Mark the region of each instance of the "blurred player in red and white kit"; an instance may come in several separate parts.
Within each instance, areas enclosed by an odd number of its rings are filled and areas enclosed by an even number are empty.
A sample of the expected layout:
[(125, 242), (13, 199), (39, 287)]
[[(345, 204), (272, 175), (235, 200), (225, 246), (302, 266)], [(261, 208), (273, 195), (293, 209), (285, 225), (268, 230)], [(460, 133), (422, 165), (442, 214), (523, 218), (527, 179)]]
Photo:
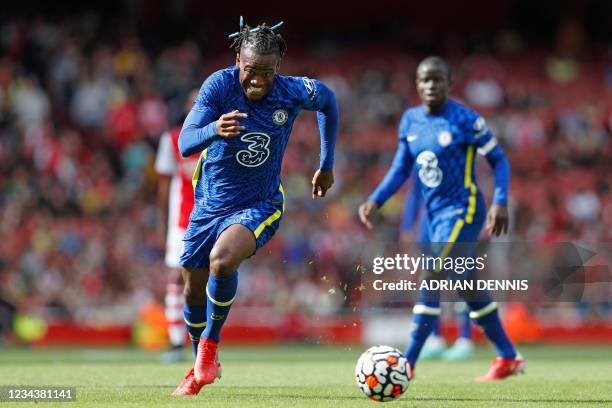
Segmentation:
[[(180, 124), (163, 134), (160, 140), (155, 163), (155, 168), (160, 177), (158, 188), (158, 201), (164, 220), (161, 226), (162, 239), (165, 238), (166, 244), (165, 262), (170, 270), (166, 288), (165, 303), (165, 313), (168, 324), (168, 331), (170, 342), (170, 349), (162, 355), (162, 361), (169, 363), (180, 361), (183, 357), (183, 348), (185, 340), (185, 332), (183, 318), (183, 285), (179, 260), (182, 250), (182, 241), (194, 202), (194, 194), (192, 182), (192, 177), (198, 162), (199, 154), (185, 158), (181, 156), (178, 146), (178, 139), (181, 128)], [(185, 106), (185, 114), (190, 110), (194, 100), (198, 93), (197, 89), (189, 93)]]

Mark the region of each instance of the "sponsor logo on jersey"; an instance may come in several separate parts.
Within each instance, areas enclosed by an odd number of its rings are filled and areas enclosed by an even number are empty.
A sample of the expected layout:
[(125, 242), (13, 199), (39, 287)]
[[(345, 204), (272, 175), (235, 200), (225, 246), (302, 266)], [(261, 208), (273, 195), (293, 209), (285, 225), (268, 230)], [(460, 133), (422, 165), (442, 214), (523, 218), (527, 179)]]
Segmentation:
[(417, 135), (411, 134), (412, 135), (408, 135), (406, 139), (408, 143), (409, 142), (412, 142), (416, 140), (417, 139)]
[(452, 142), (452, 136), (450, 132), (446, 131), (441, 131), (438, 136), (438, 141), (440, 145), (440, 146), (445, 147), (451, 144)]
[(420, 166), (418, 172), (419, 177), (422, 183), (429, 188), (435, 188), (441, 184), (443, 177), (443, 173), (438, 164), (438, 157), (431, 151), (423, 151), (416, 157), (416, 163)]
[(307, 91), (310, 96), (311, 101), (315, 98), (316, 94), (316, 90), (315, 85), (312, 79), (303, 76), (302, 80), (305, 87)]
[(475, 132), (475, 138), (479, 138), (485, 135), (488, 131), (488, 130), (485, 119), (481, 117), (478, 117), (474, 123), (473, 128)]
[(273, 112), (272, 118), (273, 122), (278, 125), (282, 125), (285, 124), (288, 118), (288, 114), (286, 110), (284, 109), (279, 109)]
[(271, 139), (269, 135), (259, 132), (253, 132), (243, 135), (240, 140), (249, 144), (245, 150), (241, 150), (236, 153), (236, 160), (242, 165), (246, 167), (257, 167), (264, 163), (270, 155), (268, 147)]

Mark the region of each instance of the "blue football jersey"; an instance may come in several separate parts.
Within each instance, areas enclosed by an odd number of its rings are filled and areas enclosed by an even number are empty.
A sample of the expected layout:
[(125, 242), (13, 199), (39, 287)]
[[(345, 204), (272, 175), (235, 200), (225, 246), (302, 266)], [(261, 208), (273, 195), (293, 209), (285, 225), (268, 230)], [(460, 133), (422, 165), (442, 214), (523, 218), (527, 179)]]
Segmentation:
[(272, 90), (260, 101), (248, 101), (239, 81), (239, 70), (236, 66), (214, 72), (203, 84), (192, 109), (202, 111), (206, 110), (216, 118), (226, 113), (236, 110), (248, 114), (248, 118), (240, 120), (240, 124), (246, 128), (238, 136), (229, 138), (220, 137), (213, 141), (202, 154), (194, 177), (195, 205), (191, 217), (196, 219), (203, 214), (221, 214), (248, 206), (271, 197), (279, 188), (282, 159), (289, 139), (293, 124), (301, 109), (317, 111), (324, 102), (319, 92), (324, 85), (318, 81), (305, 77), (284, 76), (275, 74)]
[(421, 106), (407, 110), (402, 117), (398, 134), (401, 143), (406, 143), (414, 162), (415, 170), (421, 182), (428, 211), (434, 213), (442, 208), (451, 207), (466, 209), (468, 216), (475, 211), (476, 197), (479, 192), (473, 170), (476, 149), (483, 147), (493, 140), (492, 134), (488, 131), (484, 119), (464, 105), (449, 99), (441, 113), (429, 116)]
[(482, 200), (474, 174), (474, 161), (477, 150), (486, 155), (495, 151), (502, 154), (495, 139), (489, 131), (483, 118), (467, 107), (453, 100), (449, 99), (441, 112), (436, 114), (427, 114), (422, 105), (409, 109), (403, 114), (399, 128), (399, 147), (392, 167), (399, 170), (390, 173), (369, 199), (381, 204), (401, 186), (413, 167), (422, 185), (423, 194), (429, 215), (433, 217), (442, 210), (452, 208), (465, 213), (466, 222), (470, 223), (476, 209), (477, 202)]

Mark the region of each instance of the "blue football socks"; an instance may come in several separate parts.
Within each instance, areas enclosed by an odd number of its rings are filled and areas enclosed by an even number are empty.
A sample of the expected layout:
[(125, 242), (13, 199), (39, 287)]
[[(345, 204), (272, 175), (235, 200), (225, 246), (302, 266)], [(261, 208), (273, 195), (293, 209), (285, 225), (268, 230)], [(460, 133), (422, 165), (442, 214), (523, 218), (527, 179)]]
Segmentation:
[(194, 359), (197, 354), (197, 348), (202, 333), (206, 325), (206, 305), (191, 305), (185, 304), (183, 310), (185, 324), (193, 347), (194, 355)]
[(471, 309), (470, 316), (482, 329), (485, 334), (494, 345), (497, 351), (498, 356), (509, 359), (514, 359), (516, 356), (516, 351), (513, 345), (507, 336), (501, 322), (497, 309), (497, 303), (490, 301), (480, 302), (467, 302), (470, 309)]
[(206, 289), (207, 297), (207, 323), (202, 337), (218, 342), (220, 341), (220, 332), (227, 317), (237, 291), (238, 277), (237, 270), (228, 277), (223, 277), (210, 275)]
[(405, 353), (407, 360), (412, 368), (414, 368), (419, 355), (427, 338), (430, 335), (439, 319), (440, 313), (440, 306), (439, 302), (428, 302), (420, 302), (415, 305), (413, 309), (413, 315), (411, 337), (411, 341)]

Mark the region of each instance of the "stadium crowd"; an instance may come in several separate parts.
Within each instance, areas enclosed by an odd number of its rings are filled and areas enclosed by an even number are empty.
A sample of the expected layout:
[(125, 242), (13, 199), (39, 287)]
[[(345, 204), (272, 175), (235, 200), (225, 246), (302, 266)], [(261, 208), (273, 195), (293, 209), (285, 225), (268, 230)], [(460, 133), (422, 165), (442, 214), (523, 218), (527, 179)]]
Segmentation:
[[(0, 23), (0, 277), (0, 297), (16, 305), (18, 310), (86, 321), (130, 321), (144, 300), (161, 296), (165, 287), (165, 267), (153, 162), (160, 134), (180, 122), (183, 98), (210, 73), (234, 62), (231, 50), (211, 55), (192, 42), (183, 42), (160, 49), (147, 48), (136, 32), (122, 33), (120, 40), (100, 41), (95, 23), (74, 19), (58, 23), (39, 18), (32, 21), (5, 20)], [(335, 90), (340, 104), (342, 121), (336, 156), (336, 183), (327, 200), (311, 200), (309, 178), (318, 164), (319, 139), (314, 114), (304, 114), (296, 123), (284, 162), (283, 178), (288, 200), (281, 230), (268, 246), (241, 269), (239, 304), (271, 306), (317, 314), (334, 314), (353, 305), (360, 275), (355, 266), (364, 246), (372, 237), (359, 223), (355, 211), (387, 169), (396, 145), (396, 126), (403, 109), (417, 102), (413, 74), (420, 56), (395, 44), (358, 47), (313, 48), (293, 53), (291, 45), (280, 70), (285, 74), (316, 76)], [(502, 32), (484, 50), (446, 54), (456, 70), (453, 95), (481, 112), (508, 154), (512, 168), (511, 195), (512, 237), (536, 242), (612, 242), (612, 139), (612, 66), (606, 56), (559, 35), (557, 47), (544, 50), (525, 47), (516, 33)], [(396, 241), (404, 197), (398, 193), (384, 208), (383, 226), (375, 231), (376, 242)], [(489, 195), (493, 184), (484, 160), (478, 160), (479, 182)]]

